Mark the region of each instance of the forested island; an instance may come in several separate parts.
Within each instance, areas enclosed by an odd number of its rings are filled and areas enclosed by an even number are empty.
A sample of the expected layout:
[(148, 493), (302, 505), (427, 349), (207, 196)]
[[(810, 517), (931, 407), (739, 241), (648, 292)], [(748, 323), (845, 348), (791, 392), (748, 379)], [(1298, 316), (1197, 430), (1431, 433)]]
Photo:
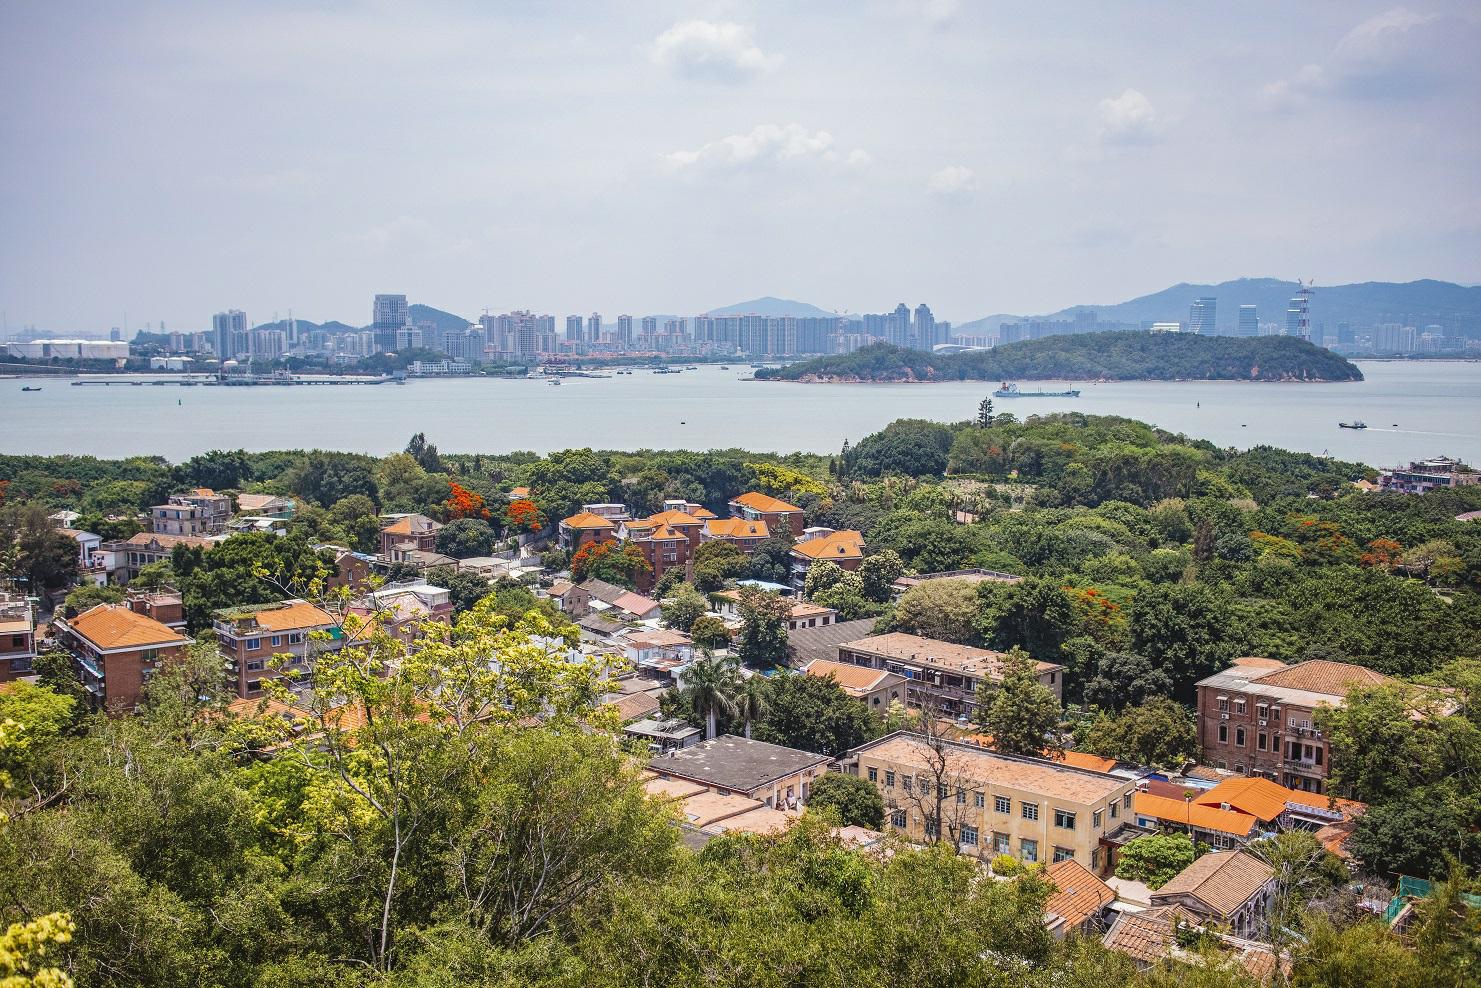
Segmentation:
[(879, 343), (845, 354), (821, 356), (782, 367), (757, 369), (757, 380), (848, 383), (857, 382), (928, 382), (972, 380), (1228, 380), (1330, 382), (1363, 380), (1362, 372), (1345, 358), (1295, 337), (1211, 337), (1199, 335), (1129, 331), (1057, 336), (1002, 345), (989, 350), (936, 354)]

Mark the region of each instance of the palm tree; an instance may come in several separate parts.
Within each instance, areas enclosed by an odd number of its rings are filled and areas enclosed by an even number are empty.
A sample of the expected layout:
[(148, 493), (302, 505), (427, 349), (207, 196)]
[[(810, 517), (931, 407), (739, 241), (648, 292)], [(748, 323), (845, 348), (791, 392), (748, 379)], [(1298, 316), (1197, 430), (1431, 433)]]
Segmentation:
[(740, 683), (734, 696), (736, 714), (744, 721), (744, 735), (747, 740), (751, 738), (753, 722), (764, 718), (769, 711), (768, 694), (768, 685), (764, 677), (759, 675), (751, 675)]
[(718, 659), (706, 650), (702, 658), (693, 662), (684, 674), (685, 690), (691, 710), (706, 719), (706, 740), (713, 739), (716, 735), (718, 713), (722, 711), (733, 715), (736, 709), (735, 696), (737, 685), (736, 666), (732, 660)]

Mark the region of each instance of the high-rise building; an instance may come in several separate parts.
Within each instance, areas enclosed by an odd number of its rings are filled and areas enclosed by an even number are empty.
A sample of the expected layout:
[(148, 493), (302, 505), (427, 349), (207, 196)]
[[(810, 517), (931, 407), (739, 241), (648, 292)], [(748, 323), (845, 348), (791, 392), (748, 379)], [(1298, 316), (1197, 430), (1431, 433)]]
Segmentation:
[(1240, 305), (1237, 328), (1237, 335), (1241, 337), (1253, 337), (1259, 335), (1259, 326), (1256, 305)]
[(1337, 343), (1340, 345), (1351, 345), (1355, 343), (1355, 335), (1349, 322), (1338, 322), (1336, 327), (1337, 335)]
[(109, 340), (113, 342), (118, 342), (122, 341), (122, 333), (121, 329), (115, 327), (110, 329)]
[(916, 307), (914, 317), (914, 341), (918, 349), (930, 351), (938, 341), (935, 320), (930, 309), (924, 302)]
[(240, 352), (237, 345), (242, 344), (240, 350), (245, 351), (246, 345), (241, 342), (247, 338), (248, 330), (246, 314), (241, 310), (232, 309), (213, 315), (213, 345), (218, 359), (225, 360), (236, 356)]
[(382, 351), (394, 350), (397, 346), (397, 334), (408, 326), (410, 321), (409, 308), (406, 295), (384, 294), (376, 294), (373, 303), (373, 316), (370, 329), (375, 339), (375, 346)]
[(631, 349), (633, 342), (633, 318), (629, 315), (623, 314), (618, 316), (617, 323), (617, 342), (622, 349)]
[(1190, 307), (1188, 327), (1188, 332), (1193, 334), (1208, 335), (1213, 335), (1217, 334), (1216, 311), (1217, 298), (1209, 297), (1200, 297), (1194, 301)]
[(587, 319), (587, 342), (593, 344), (601, 342), (602, 332), (602, 318), (599, 313), (593, 312)]
[(887, 331), (887, 340), (896, 346), (905, 347), (911, 346), (911, 315), (910, 310), (904, 302), (898, 304), (892, 314)]
[(568, 315), (566, 319), (565, 338), (566, 342), (572, 344), (579, 344), (583, 342), (583, 318), (578, 315)]

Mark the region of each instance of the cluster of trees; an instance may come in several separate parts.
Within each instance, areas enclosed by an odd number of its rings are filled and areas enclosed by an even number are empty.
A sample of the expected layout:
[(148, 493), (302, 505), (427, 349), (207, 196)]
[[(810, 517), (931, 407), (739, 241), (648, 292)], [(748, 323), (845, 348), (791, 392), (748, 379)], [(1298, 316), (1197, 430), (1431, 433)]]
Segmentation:
[(989, 351), (936, 354), (879, 343), (849, 353), (816, 357), (780, 368), (759, 368), (755, 376), (761, 380), (926, 381), (959, 380), (1007, 381), (1017, 379), (1094, 380), (1161, 380), (1362, 381), (1361, 371), (1345, 358), (1294, 337), (1243, 338), (1121, 331), (1057, 336), (1002, 345)]

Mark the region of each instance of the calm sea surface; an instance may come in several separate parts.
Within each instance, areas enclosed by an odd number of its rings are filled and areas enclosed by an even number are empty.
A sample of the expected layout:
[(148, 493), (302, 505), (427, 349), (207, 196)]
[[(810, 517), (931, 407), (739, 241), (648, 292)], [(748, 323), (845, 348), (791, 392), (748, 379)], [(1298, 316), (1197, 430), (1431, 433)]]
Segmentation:
[[(755, 450), (832, 452), (900, 417), (966, 420), (996, 385), (984, 382), (925, 385), (828, 385), (745, 382), (746, 366), (701, 365), (698, 370), (659, 376), (645, 370), (606, 379), (569, 379), (558, 388), (536, 380), (447, 379), (374, 386), (286, 387), (71, 386), (66, 380), (0, 380), (0, 452), (93, 454), (102, 457), (157, 453), (175, 462), (213, 448), (277, 449), (315, 447), (383, 454), (403, 448), (412, 433), (422, 431), (445, 452), (547, 451), (580, 446), (621, 450), (742, 447)], [(1080, 398), (997, 400), (996, 408), (1018, 414), (1066, 410), (1123, 415), (1228, 446), (1268, 444), (1380, 465), (1440, 454), (1481, 462), (1481, 362), (1363, 362), (1364, 382), (1340, 384), (1152, 383), (1080, 384)], [(1366, 431), (1339, 430), (1338, 421), (1366, 420)], [(1023, 385), (1054, 390), (1056, 381)], [(22, 384), (43, 387), (40, 392), (22, 393)]]

